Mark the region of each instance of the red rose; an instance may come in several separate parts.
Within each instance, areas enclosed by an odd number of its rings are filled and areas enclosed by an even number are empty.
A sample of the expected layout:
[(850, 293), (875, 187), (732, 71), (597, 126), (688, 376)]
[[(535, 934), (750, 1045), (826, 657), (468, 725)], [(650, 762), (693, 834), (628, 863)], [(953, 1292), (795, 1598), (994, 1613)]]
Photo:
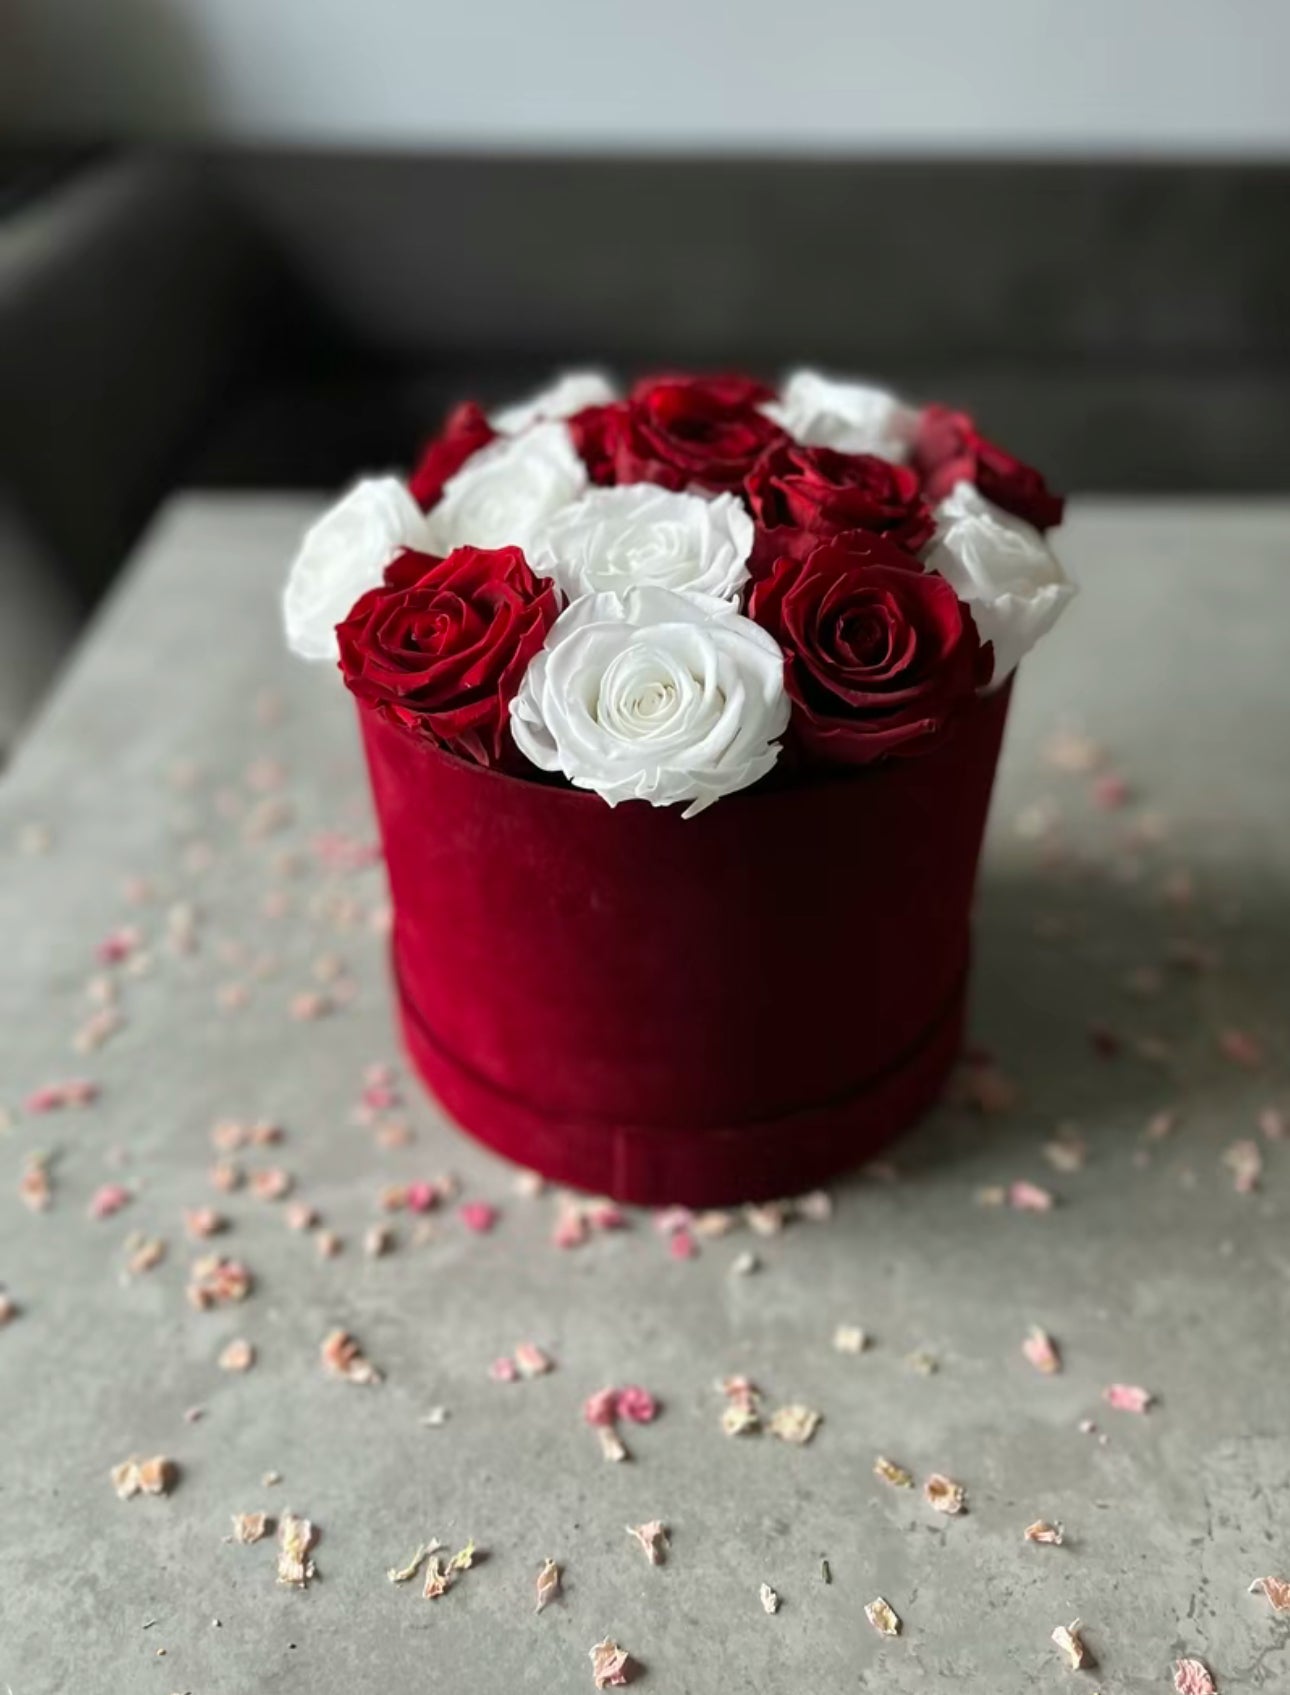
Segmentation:
[(457, 407), (446, 420), (439, 434), (427, 443), (409, 482), (410, 492), (424, 511), (428, 511), (438, 502), (445, 484), (477, 450), (495, 439), (496, 434), (480, 407), (475, 402), (465, 402)]
[(919, 478), (913, 470), (873, 455), (845, 453), (822, 447), (800, 446), (786, 440), (766, 450), (745, 481), (745, 492), (758, 526), (751, 564), (754, 576), (763, 574), (780, 556), (805, 557), (819, 542), (855, 530), (881, 534), (915, 554), (933, 537), (934, 517), (921, 498)]
[(922, 476), (925, 498), (934, 503), (944, 498), (958, 481), (972, 482), (985, 498), (1044, 532), (1062, 522), (1065, 500), (1049, 490), (1041, 473), (1011, 455), (979, 433), (970, 415), (939, 405), (929, 405), (920, 415), (913, 450), (914, 463)]
[(570, 421), (575, 441), (594, 482), (620, 484), (649, 482), (677, 491), (696, 485), (715, 492), (738, 491), (756, 459), (768, 446), (782, 437), (784, 432), (758, 409), (758, 403), (773, 397), (773, 390), (745, 376), (690, 377), (664, 376), (639, 382), (625, 402), (588, 409)]
[(883, 756), (918, 754), (940, 741), (992, 672), (991, 649), (981, 646), (973, 620), (948, 583), (883, 537), (853, 533), (817, 546), (805, 560), (783, 556), (751, 591), (748, 614), (774, 635), (785, 653), (785, 685), (794, 706), (793, 728), (797, 742), (809, 757), (828, 763), (865, 764)]
[(442, 560), (407, 550), (389, 568), (385, 584), (363, 595), (337, 630), (342, 673), (351, 692), (390, 718), (485, 766), (510, 758), (509, 709), (529, 661), (540, 648), (559, 610), (552, 582), (534, 576), (518, 547), (489, 550), (461, 546)]

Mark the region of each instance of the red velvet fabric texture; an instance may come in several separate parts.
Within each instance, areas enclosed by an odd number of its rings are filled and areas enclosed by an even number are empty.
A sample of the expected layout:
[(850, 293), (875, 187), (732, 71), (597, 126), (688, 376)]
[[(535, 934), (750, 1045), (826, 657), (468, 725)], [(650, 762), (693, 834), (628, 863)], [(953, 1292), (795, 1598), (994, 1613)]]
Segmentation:
[(638, 802), (611, 809), (597, 796), (534, 783), (471, 765), (417, 739), (358, 703), (394, 905), (393, 959), (408, 1049), (427, 1083), (468, 1131), (508, 1156), (556, 1180), (637, 1203), (715, 1205), (800, 1191), (867, 1157), (934, 1100), (959, 1047), (975, 869), (1011, 690), (975, 702), (946, 742), (924, 756), (724, 798), (694, 820)]

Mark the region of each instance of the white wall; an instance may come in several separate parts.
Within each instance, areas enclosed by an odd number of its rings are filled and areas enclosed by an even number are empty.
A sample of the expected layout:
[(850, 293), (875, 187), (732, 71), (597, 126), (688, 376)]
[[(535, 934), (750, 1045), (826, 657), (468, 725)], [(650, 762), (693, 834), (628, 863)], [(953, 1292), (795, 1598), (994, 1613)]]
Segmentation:
[(0, 0), (0, 99), (9, 129), (28, 134), (193, 135), (371, 145), (784, 148), (1290, 155), (1290, 0), (827, 0), (125, 0)]

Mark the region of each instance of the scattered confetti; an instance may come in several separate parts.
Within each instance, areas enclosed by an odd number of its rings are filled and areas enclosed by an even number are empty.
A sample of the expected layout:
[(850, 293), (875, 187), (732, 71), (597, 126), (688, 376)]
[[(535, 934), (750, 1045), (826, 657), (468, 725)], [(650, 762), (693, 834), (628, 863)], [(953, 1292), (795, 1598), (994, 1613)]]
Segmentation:
[(1153, 1403), (1155, 1398), (1151, 1392), (1139, 1386), (1117, 1383), (1113, 1383), (1103, 1390), (1103, 1400), (1109, 1405), (1117, 1410), (1140, 1414), (1144, 1414)]
[(549, 1557), (544, 1560), (535, 1580), (535, 1590), (536, 1598), (535, 1613), (539, 1613), (561, 1593), (561, 1569), (555, 1560)]
[(111, 1479), (118, 1498), (127, 1499), (139, 1494), (154, 1495), (167, 1495), (173, 1487), (177, 1478), (177, 1468), (172, 1460), (161, 1456), (143, 1460), (133, 1457), (112, 1468)]
[(321, 1358), (326, 1371), (352, 1384), (369, 1386), (381, 1384), (382, 1376), (364, 1356), (357, 1341), (344, 1330), (338, 1329), (330, 1332), (321, 1345)]
[(865, 1606), (866, 1617), (873, 1629), (881, 1635), (891, 1637), (899, 1635), (902, 1625), (899, 1617), (887, 1601), (879, 1596)]
[(965, 1490), (962, 1485), (940, 1473), (933, 1473), (925, 1482), (923, 1492), (925, 1501), (937, 1511), (953, 1517), (965, 1512), (966, 1502)]
[(1174, 1688), (1178, 1695), (1216, 1695), (1216, 1686), (1212, 1674), (1200, 1660), (1193, 1658), (1182, 1658), (1175, 1662), (1173, 1674)]
[(760, 1601), (763, 1609), (769, 1616), (778, 1612), (780, 1604), (780, 1598), (777, 1592), (768, 1584), (764, 1582), (760, 1585), (759, 1593)]
[(1092, 1667), (1096, 1663), (1080, 1632), (1080, 1620), (1075, 1620), (1069, 1625), (1059, 1625), (1051, 1632), (1051, 1639), (1066, 1658), (1070, 1669), (1077, 1670)]
[(279, 1552), (277, 1562), (277, 1583), (303, 1589), (315, 1575), (315, 1566), (310, 1554), (316, 1539), (315, 1528), (309, 1520), (287, 1511), (280, 1519), (277, 1536)]
[(669, 1546), (669, 1539), (664, 1525), (658, 1519), (633, 1526), (626, 1526), (626, 1532), (638, 1542), (651, 1565), (662, 1565)]
[(1249, 1593), (1261, 1593), (1276, 1613), (1290, 1612), (1290, 1581), (1272, 1576), (1255, 1579), (1249, 1587)]
[(597, 1689), (625, 1685), (629, 1679), (630, 1658), (626, 1650), (622, 1649), (613, 1639), (607, 1637), (589, 1649), (594, 1684)]
[(1038, 1371), (1047, 1375), (1053, 1375), (1061, 1370), (1061, 1358), (1056, 1345), (1051, 1336), (1039, 1326), (1032, 1326), (1022, 1344), (1022, 1352), (1029, 1363)]
[(1063, 1545), (1064, 1535), (1062, 1526), (1043, 1520), (1038, 1520), (1027, 1526), (1023, 1534), (1026, 1541), (1038, 1544), (1059, 1546)]

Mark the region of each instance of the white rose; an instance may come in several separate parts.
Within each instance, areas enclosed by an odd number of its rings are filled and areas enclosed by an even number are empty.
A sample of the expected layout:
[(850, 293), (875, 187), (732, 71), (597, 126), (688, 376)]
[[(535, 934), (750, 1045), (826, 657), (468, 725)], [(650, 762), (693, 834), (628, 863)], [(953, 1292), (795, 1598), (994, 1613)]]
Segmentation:
[(546, 389), (527, 400), (502, 409), (492, 414), (489, 420), (494, 430), (503, 435), (517, 435), (540, 420), (564, 420), (587, 407), (609, 404), (617, 398), (616, 390), (607, 378), (599, 371), (578, 371), (564, 374)]
[(537, 529), (561, 508), (577, 498), (587, 486), (587, 473), (563, 422), (540, 423), (518, 436), (501, 438), (477, 451), (445, 485), (440, 500), (427, 516), (435, 551), (445, 555), (462, 544), (491, 549), (514, 545), (528, 552)]
[(778, 400), (760, 408), (802, 445), (832, 448), (840, 452), (872, 454), (899, 464), (907, 458), (917, 425), (918, 413), (885, 389), (860, 383), (835, 381), (809, 369), (794, 372), (783, 384)]
[(335, 661), (339, 657), (334, 627), (346, 618), (360, 596), (381, 582), (384, 570), (402, 547), (429, 551), (431, 544), (426, 518), (405, 486), (392, 476), (361, 481), (309, 528), (291, 567), (281, 601), (287, 646), (303, 659)]
[(557, 512), (537, 533), (528, 562), (537, 574), (553, 577), (567, 600), (601, 592), (620, 592), (635, 584), (709, 594), (736, 604), (749, 574), (747, 564), (755, 534), (752, 520), (737, 497), (722, 493), (710, 499), (646, 484), (590, 490), (581, 499)]
[(1052, 626), (1076, 590), (1041, 533), (1026, 522), (994, 506), (970, 482), (960, 480), (936, 509), (937, 537), (925, 564), (943, 576), (970, 608), (982, 640), (993, 642), (995, 659), (991, 688), (1003, 682), (1038, 639)]
[(575, 786), (595, 791), (610, 804), (638, 798), (657, 806), (686, 802), (686, 819), (727, 794), (754, 783), (774, 766), (791, 708), (784, 689), (782, 652), (769, 634), (719, 599), (646, 586), (586, 596), (570, 605), (549, 631), (544, 649), (531, 662), (512, 707), (511, 728), (519, 749), (540, 769), (563, 772)]

